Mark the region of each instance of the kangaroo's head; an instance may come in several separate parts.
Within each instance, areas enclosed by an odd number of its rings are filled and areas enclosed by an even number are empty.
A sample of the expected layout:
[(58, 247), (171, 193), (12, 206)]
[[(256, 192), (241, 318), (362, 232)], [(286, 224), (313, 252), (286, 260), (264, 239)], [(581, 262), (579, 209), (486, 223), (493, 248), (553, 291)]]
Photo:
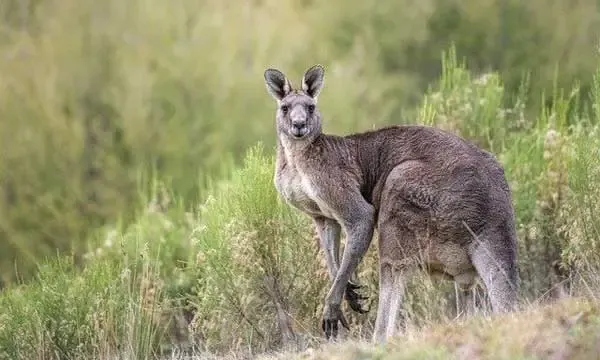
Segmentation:
[(283, 136), (294, 141), (307, 140), (314, 139), (321, 131), (321, 115), (317, 108), (317, 98), (323, 86), (324, 70), (320, 64), (307, 69), (302, 79), (302, 85), (301, 89), (294, 89), (291, 83), (288, 79), (281, 71), (274, 69), (267, 69), (264, 74), (266, 84), (268, 92), (275, 98), (278, 107), (276, 112), (277, 132), (279, 136)]

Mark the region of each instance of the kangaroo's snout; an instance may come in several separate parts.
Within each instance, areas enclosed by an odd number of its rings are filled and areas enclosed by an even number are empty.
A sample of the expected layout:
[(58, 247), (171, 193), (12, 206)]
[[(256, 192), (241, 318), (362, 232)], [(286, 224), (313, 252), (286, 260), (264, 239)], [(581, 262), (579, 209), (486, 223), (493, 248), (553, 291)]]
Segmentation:
[(291, 125), (291, 133), (295, 138), (300, 138), (304, 136), (308, 133), (307, 120), (307, 113), (303, 106), (299, 105), (293, 108), (290, 114)]

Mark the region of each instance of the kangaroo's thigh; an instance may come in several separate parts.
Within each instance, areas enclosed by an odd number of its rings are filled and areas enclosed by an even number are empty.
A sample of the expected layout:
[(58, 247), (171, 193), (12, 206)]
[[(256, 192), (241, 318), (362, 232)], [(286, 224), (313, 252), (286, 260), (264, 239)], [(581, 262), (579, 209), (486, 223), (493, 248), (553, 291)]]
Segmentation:
[(410, 162), (396, 166), (388, 176), (382, 188), (379, 206), (378, 222), (379, 242), (379, 248), (381, 259), (398, 264), (413, 264), (417, 257), (428, 249), (430, 237), (432, 230), (431, 212), (429, 208), (432, 199), (431, 192), (431, 184), (426, 180), (418, 180), (421, 166), (418, 162)]
[(466, 245), (471, 236), (471, 231), (477, 233), (490, 221), (502, 206), (493, 194), (494, 190), (486, 180), (485, 171), (476, 169), (473, 165), (450, 162), (445, 168), (439, 168), (434, 165), (417, 161), (409, 161), (399, 165), (391, 171), (383, 185), (380, 199), (382, 211), (388, 211), (396, 213), (398, 218), (404, 218), (406, 226), (413, 229), (419, 237), (423, 236), (438, 239), (442, 242), (449, 241)]
[(416, 215), (425, 215), (421, 212), (431, 210), (435, 204), (439, 195), (437, 190), (440, 184), (444, 181), (443, 176), (438, 176), (430, 172), (427, 165), (417, 161), (407, 161), (395, 167), (387, 176), (382, 187), (380, 201), (380, 207), (382, 212), (386, 208), (390, 211), (400, 212), (403, 216), (412, 218)]

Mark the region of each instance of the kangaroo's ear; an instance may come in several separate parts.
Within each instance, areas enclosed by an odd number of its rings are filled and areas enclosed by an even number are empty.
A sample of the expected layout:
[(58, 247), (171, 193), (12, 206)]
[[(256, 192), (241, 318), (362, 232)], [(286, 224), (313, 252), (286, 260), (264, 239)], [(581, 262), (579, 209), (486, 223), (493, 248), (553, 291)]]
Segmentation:
[(310, 96), (316, 99), (318, 96), (323, 86), (324, 82), (324, 68), (318, 64), (306, 70), (302, 80), (302, 89)]
[(280, 71), (275, 69), (267, 69), (264, 73), (265, 82), (268, 92), (278, 101), (284, 98), (292, 89), (291, 84), (284, 74)]

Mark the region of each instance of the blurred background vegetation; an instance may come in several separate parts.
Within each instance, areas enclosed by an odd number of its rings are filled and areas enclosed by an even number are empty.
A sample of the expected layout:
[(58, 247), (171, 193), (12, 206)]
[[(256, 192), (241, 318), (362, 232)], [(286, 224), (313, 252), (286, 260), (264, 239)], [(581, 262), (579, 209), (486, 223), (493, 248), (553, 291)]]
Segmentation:
[(497, 70), (507, 90), (502, 102), (510, 102), (527, 74), (532, 98), (528, 103), (528, 115), (551, 102), (551, 94), (542, 98), (542, 89), (551, 90), (555, 84), (568, 87), (578, 77), (583, 94), (591, 87), (590, 73), (595, 69), (600, 18), (597, 1), (437, 0), (365, 1), (350, 3), (344, 1), (276, 0), (225, 2), (218, 0), (131, 1), (103, 0), (4, 0), (0, 4), (0, 279), (7, 284), (18, 276), (28, 278), (40, 258), (60, 252), (81, 253), (90, 234), (101, 225), (119, 220), (129, 222), (139, 205), (140, 191), (157, 175), (191, 205), (200, 197), (205, 178), (218, 174), (258, 139), (269, 146), (274, 144), (273, 105), (263, 90), (262, 71), (272, 65), (298, 78), (304, 69), (314, 63), (323, 63), (327, 70), (327, 90), (322, 97), (326, 131), (346, 133), (388, 124), (415, 122), (416, 114), (410, 111), (421, 99), (424, 91), (440, 77), (440, 54), (454, 42), (459, 58), (466, 57), (468, 68), (475, 73)]
[[(0, 308), (10, 309), (12, 327), (0, 327), (0, 344), (12, 346), (13, 359), (32, 350), (14, 339), (38, 345), (37, 338), (15, 336), (18, 331), (48, 326), (44, 319), (62, 319), (73, 324), (90, 324), (88, 328), (62, 326), (47, 331), (59, 339), (49, 345), (76, 349), (85, 355), (109, 350), (95, 348), (99, 329), (110, 323), (115, 334), (138, 341), (143, 351), (149, 351), (156, 328), (144, 333), (142, 324), (156, 321), (135, 307), (141, 297), (175, 310), (186, 295), (183, 325), (165, 332), (174, 337), (190, 323), (192, 333), (213, 349), (272, 349), (302, 333), (308, 343), (318, 331), (321, 301), (327, 289), (327, 280), (307, 218), (280, 202), (272, 184), (274, 132), (274, 104), (264, 87), (263, 72), (268, 66), (282, 69), (297, 84), (306, 68), (318, 62), (326, 66), (326, 86), (320, 98), (326, 132), (344, 134), (392, 124), (425, 123), (455, 132), (499, 155), (513, 190), (518, 223), (522, 300), (534, 302), (552, 295), (577, 292), (569, 286), (579, 281), (591, 289), (590, 279), (582, 275), (600, 261), (600, 223), (596, 218), (600, 201), (600, 152), (600, 77), (598, 51), (600, 36), (600, 5), (599, 1), (519, 0), (366, 0), (362, 1), (262, 0), (227, 2), (219, 0), (2, 0), (0, 12), (0, 288), (36, 276), (46, 286), (30, 287), (26, 295), (6, 290)], [(430, 281), (413, 283), (406, 307), (416, 324), (448, 317), (449, 297), (435, 296)], [(375, 293), (377, 270), (372, 250), (358, 276)], [(102, 309), (111, 321), (90, 321), (87, 310), (100, 299), (116, 306)], [(71, 254), (75, 264), (46, 266), (38, 273), (38, 264), (57, 254)], [(368, 334), (375, 313), (353, 319), (356, 333)], [(81, 275), (89, 282), (78, 282), (68, 271), (88, 260), (94, 265)], [(139, 287), (131, 287), (121, 269), (141, 274)], [(35, 317), (25, 303), (49, 301)], [(123, 317), (144, 320), (129, 328), (117, 320)], [(595, 271), (597, 284), (600, 290), (600, 271)], [(90, 340), (82, 349), (81, 337)]]

